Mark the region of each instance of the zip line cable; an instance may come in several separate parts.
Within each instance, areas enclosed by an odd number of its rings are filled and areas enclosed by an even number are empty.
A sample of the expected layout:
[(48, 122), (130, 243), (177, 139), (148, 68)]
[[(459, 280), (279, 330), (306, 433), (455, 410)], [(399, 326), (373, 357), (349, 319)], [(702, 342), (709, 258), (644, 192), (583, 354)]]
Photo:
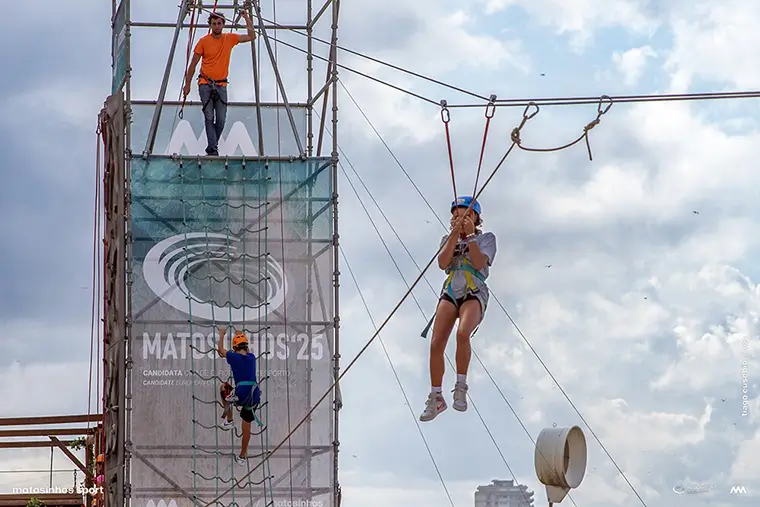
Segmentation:
[[(760, 91), (740, 91), (736, 92), (721, 92), (669, 94), (628, 95), (607, 97), (611, 102), (634, 103), (676, 101), (712, 100), (727, 99), (760, 98)], [(599, 97), (556, 97), (554, 98), (520, 99), (501, 99), (489, 101), (493, 108), (502, 107), (526, 107), (542, 105), (582, 105), (599, 103)], [(604, 446), (601, 441), (548, 368), (507, 311), (498, 299), (494, 297), (497, 303), (581, 419), (586, 425), (594, 437), (641, 502), (646, 505), (643, 500)], [(338, 49), (373, 62), (473, 97), (486, 101), (486, 98), (463, 89), (383, 61), (344, 47), (337, 46)], [(441, 103), (408, 90), (371, 76), (341, 64), (336, 64), (338, 67), (437, 106)], [(508, 152), (485, 183), (489, 182), (515, 145), (526, 151), (552, 151), (569, 147), (586, 137), (587, 131), (594, 126), (594, 121), (588, 125), (585, 133), (574, 142), (564, 146), (547, 150), (521, 147), (519, 133), (522, 125), (513, 131), (512, 144)], [(443, 223), (429, 203), (382, 138), (377, 130), (372, 126), (374, 130), (425, 202), (444, 227)], [(432, 263), (432, 260), (414, 283), (399, 304), (378, 330), (382, 329), (401, 304), (412, 292)], [(483, 104), (463, 104), (444, 104), (448, 108), (462, 108), (483, 107)], [(339, 380), (366, 349), (366, 345), (337, 379)], [(276, 42), (307, 54), (307, 51), (282, 41)], [(353, 98), (349, 95), (351, 99), (370, 125), (369, 120)], [(290, 437), (293, 433), (306, 419), (305, 417), (286, 439), (289, 445)], [(311, 55), (321, 61), (329, 62), (329, 60), (317, 55)], [(317, 42), (326, 44), (330, 43), (313, 36)], [(287, 29), (302, 35), (306, 35), (296, 29)], [(342, 87), (349, 94), (343, 82), (338, 80)], [(312, 411), (325, 398), (323, 397), (312, 409)], [(272, 450), (273, 454), (285, 441)], [(421, 308), (416, 298), (412, 296), (421, 311)], [(501, 395), (508, 404), (506, 398), (497, 386)], [(377, 332), (367, 344), (371, 343), (377, 335)], [(192, 29), (189, 42), (194, 38)], [(484, 366), (480, 359), (476, 354), (477, 361)], [(607, 111), (602, 111), (600, 106), (600, 115)], [(280, 26), (275, 21), (274, 26)], [(524, 123), (527, 118), (524, 113)], [(476, 194), (481, 195), (482, 190)]]
[(425, 196), (406, 170), (401, 162), (367, 116), (357, 103), (353, 97), (348, 91), (343, 82), (339, 78), (338, 83), (346, 93), (362, 115), (401, 170), (407, 178), (411, 184), (428, 208), (438, 220), (442, 227), (445, 229), (446, 227), (443, 221), (439, 218), (437, 213)]
[[(93, 367), (95, 361), (100, 361), (100, 357), (95, 355), (96, 329), (99, 329), (99, 308), (100, 266), (100, 250), (101, 246), (100, 223), (100, 214), (101, 198), (100, 185), (102, 124), (99, 116), (96, 131), (97, 140), (96, 145), (95, 197), (94, 201), (93, 234), (92, 268), (91, 309), (90, 350), (89, 357), (87, 426), (89, 426), (92, 409), (93, 379)], [(99, 379), (97, 373), (95, 378)]]
[[(343, 167), (341, 163), (340, 165), (342, 170), (349, 184), (357, 198), (364, 211), (376, 232), (380, 240), (383, 244), (387, 252), (395, 266), (396, 266), (400, 276), (405, 285), (408, 287), (408, 283), (402, 271), (398, 267), (393, 255), (387, 246), (386, 242), (373, 220), (362, 200), (353, 183)], [(519, 482), (514, 471), (508, 462), (489, 427), (476, 405), (471, 395), (467, 394), (476, 413), (484, 427), (490, 438), (498, 454), (499, 454), (507, 469), (510, 473), (516, 484)], [(343, 151), (339, 146), (339, 149), (344, 158), (354, 172), (358, 176), (355, 169), (351, 163), (347, 158), (343, 152)], [(448, 354), (444, 352), (444, 353), (449, 365), (452, 369), (456, 369), (455, 364), (451, 360)], [(427, 321), (427, 317), (424, 311), (420, 308), (419, 308), (422, 316), (425, 321)], [(528, 504), (530, 500), (523, 491), (523, 495)], [(398, 237), (397, 233), (391, 224), (389, 224), (396, 235)], [(415, 266), (419, 268), (413, 257), (412, 260)], [(362, 294), (355, 279), (354, 281), (357, 285), (357, 290)], [(382, 215), (386, 217), (381, 208), (380, 211)], [(427, 281), (426, 277), (423, 277), (428, 284), (430, 286), (429, 282)], [(406, 250), (406, 247), (402, 241), (402, 244)], [(370, 193), (370, 197), (374, 200)], [(411, 405), (410, 406), (410, 410), (412, 410)], [(417, 419), (415, 415), (415, 421)], [(370, 192), (367, 190), (368, 194)], [(412, 412), (413, 416), (415, 414)]]
[[(342, 148), (338, 146), (341, 157), (346, 161), (387, 224), (417, 269), (421, 269), (419, 265), (376, 199), (344, 152)], [(475, 350), (471, 347), (472, 352), (511, 411), (535, 447), (536, 443), (529, 431), (514, 408), (506, 397), (498, 384)], [(405, 278), (394, 259), (385, 241), (358, 193), (349, 176), (340, 164), (348, 182), (376, 232), (397, 269), (404, 283), (408, 286)], [(480, 417), (482, 422), (507, 468), (517, 483), (516, 477), (482, 417)], [(433, 287), (425, 275), (423, 278), (434, 296), (440, 294)], [(455, 368), (449, 356), (445, 354), (450, 367)], [(575, 500), (568, 494), (570, 500), (577, 507)], [(473, 406), (479, 416), (480, 414), (473, 400)], [(420, 307), (423, 317), (427, 322), (427, 317)], [(542, 457), (548, 462), (547, 458), (541, 453)], [(468, 395), (471, 401), (472, 397)]]
[[(679, 94), (649, 94), (608, 96), (613, 102), (619, 103), (674, 102), (679, 101), (700, 101), (730, 99), (745, 99), (760, 98), (760, 90), (750, 90), (748, 91), (716, 92), (699, 92)], [(531, 104), (542, 106), (589, 105), (598, 103), (599, 97), (585, 97), (557, 97), (541, 98), (499, 99), (495, 101), (495, 107), (525, 107)], [(339, 49), (374, 62), (447, 88), (462, 93), (482, 99), (484, 103), (460, 103), (448, 104), (448, 108), (475, 108), (482, 107), (489, 100), (477, 94), (414, 72), (355, 51), (338, 46)], [(342, 64), (336, 63), (337, 67), (408, 95), (433, 105), (440, 106), (440, 100), (435, 100)], [(295, 45), (282, 41), (278, 43), (305, 54), (310, 52)], [(313, 53), (312, 57), (329, 64), (329, 59)], [(289, 30), (300, 34), (295, 28), (285, 28)], [(313, 40), (322, 41), (312, 36)]]
[[(537, 359), (579, 417), (588, 428), (590, 432), (626, 482), (643, 505), (647, 507), (645, 502), (614, 459), (573, 402), (525, 335), (506, 309), (493, 292), (491, 294), (498, 305), (507, 317), (530, 350)], [(368, 123), (381, 140), (399, 166), (410, 181), (431, 210), (434, 210), (430, 204), (413, 181), (411, 177), (395, 155), (359, 105), (347, 89), (340, 79), (339, 82), (346, 93)], [(522, 425), (522, 423), (500, 388), (496, 386), (501, 396), (508, 405)], [(434, 215), (438, 220), (442, 227), (446, 229), (444, 223), (435, 211), (433, 211)], [(473, 349), (473, 353), (482, 367), (484, 365)], [(489, 376), (493, 379), (487, 369), (486, 370)], [(523, 429), (527, 432), (527, 430), (523, 425)], [(599, 103), (598, 97), (596, 102)]]
[[(760, 91), (741, 91), (737, 92), (715, 92), (684, 94), (663, 94), (612, 96), (613, 102), (637, 102), (683, 100), (703, 100), (731, 98), (760, 98)], [(484, 102), (490, 102), (490, 99), (482, 95), (379, 59), (355, 50), (350, 49), (340, 45), (336, 45), (336, 49), (355, 56), (423, 80), (478, 99)], [(564, 97), (566, 98), (501, 99), (495, 100), (496, 105), (508, 107), (512, 106), (523, 107), (532, 102), (541, 105), (581, 105), (597, 103), (599, 97)], [(310, 36), (298, 28), (286, 27), (270, 21), (264, 20), (278, 28), (296, 33), (304, 37)], [(457, 108), (481, 107), (483, 104), (455, 104), (448, 107)], [(310, 39), (329, 46), (331, 42), (312, 35)], [(345, 68), (352, 72), (358, 72), (353, 69)]]
[[(280, 246), (282, 262), (282, 270), (286, 271), (285, 238), (285, 217), (283, 193), (283, 164), (281, 161), (277, 163), (279, 168), (280, 232)], [(291, 410), (289, 356), (285, 360), (286, 380), (286, 391), (287, 419), (288, 429), (291, 425)], [(289, 470), (288, 475), (290, 490), (290, 505), (294, 505), (293, 488), (294, 483), (293, 479), (292, 442), (288, 438), (288, 464)], [(276, 114), (277, 141), (277, 149), (278, 157), (282, 158), (280, 114)], [(276, 67), (278, 60), (278, 35), (275, 29), (272, 36), (274, 43), (274, 61), (271, 63)], [(283, 326), (285, 335), (287, 340), (288, 323), (287, 318), (287, 304), (283, 306)], [(276, 102), (280, 103), (280, 89), (277, 85), (277, 75), (275, 72), (274, 82), (274, 86), (276, 93)], [(277, 19), (276, 0), (272, 0), (273, 16), (275, 23)]]
[[(635, 103), (671, 101), (702, 101), (707, 100), (760, 98), (760, 90), (748, 91), (718, 92), (700, 92), (680, 94), (649, 94), (610, 96), (615, 103)], [(350, 49), (340, 45), (336, 45), (336, 49), (408, 75), (480, 100), (482, 103), (467, 103), (449, 104), (448, 108), (464, 108), (481, 107), (485, 103), (489, 102), (489, 98), (485, 96), (405, 68), (355, 50)], [(495, 107), (524, 107), (531, 103), (548, 106), (573, 105), (589, 105), (598, 103), (598, 97), (551, 97), (544, 98), (496, 99)], [(345, 65), (337, 63), (337, 67), (432, 104), (439, 105), (440, 102), (418, 94), (369, 75)], [(277, 28), (295, 33), (304, 37), (309, 36), (299, 29), (285, 26), (264, 18), (265, 22), (271, 24)], [(277, 43), (304, 53), (309, 54), (307, 50), (278, 39)], [(311, 40), (330, 46), (331, 42), (312, 35)], [(312, 53), (313, 58), (329, 63), (329, 59)]]
[[(335, 48), (347, 53), (409, 75), (473, 97), (486, 102), (490, 99), (486, 97), (459, 87), (444, 82), (384, 61), (379, 59), (345, 47), (336, 44)], [(305, 37), (310, 36), (299, 29), (286, 27), (275, 22), (264, 19), (265, 23), (270, 23), (280, 29), (287, 30)], [(311, 40), (330, 46), (331, 42), (312, 35)]]
[[(454, 507), (454, 502), (449, 492), (444, 479), (436, 461), (415, 413), (414, 412), (409, 398), (404, 388), (394, 364), (382, 338), (378, 335), (378, 340), (381, 345), (382, 349), (400, 389), (420, 435), (440, 481), (451, 506)], [(377, 330), (377, 326), (365, 298), (343, 249), (341, 245), (339, 248), (340, 252), (349, 274), (353, 281), (371, 323), (373, 327)]]

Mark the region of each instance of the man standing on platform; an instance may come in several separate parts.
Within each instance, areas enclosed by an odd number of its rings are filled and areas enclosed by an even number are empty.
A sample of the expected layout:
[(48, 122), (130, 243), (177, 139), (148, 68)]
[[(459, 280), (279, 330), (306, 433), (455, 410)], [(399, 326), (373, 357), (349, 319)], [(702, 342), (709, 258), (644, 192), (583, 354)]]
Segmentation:
[(192, 79), (199, 61), (201, 62), (201, 69), (198, 77), (199, 93), (202, 104), (205, 121), (205, 127), (208, 144), (206, 151), (207, 155), (218, 155), (218, 143), (224, 128), (226, 119), (228, 97), (227, 90), (231, 51), (237, 44), (253, 41), (255, 37), (255, 31), (249, 14), (243, 9), (242, 16), (246, 21), (247, 34), (241, 35), (234, 33), (223, 33), (225, 22), (225, 18), (223, 14), (215, 12), (208, 17), (211, 33), (201, 38), (194, 49), (194, 53), (185, 77), (184, 94), (185, 99), (190, 93)]

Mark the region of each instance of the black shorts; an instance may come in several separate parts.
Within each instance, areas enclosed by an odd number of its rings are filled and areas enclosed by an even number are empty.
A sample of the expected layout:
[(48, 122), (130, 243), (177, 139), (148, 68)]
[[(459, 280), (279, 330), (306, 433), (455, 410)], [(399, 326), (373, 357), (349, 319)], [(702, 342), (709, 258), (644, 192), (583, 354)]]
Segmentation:
[(243, 421), (250, 423), (254, 421), (255, 419), (253, 410), (256, 408), (252, 407), (242, 407), (240, 411), (240, 416)]
[(456, 300), (456, 301), (447, 294), (444, 293), (440, 298), (440, 300), (445, 300), (452, 303), (459, 309), (463, 303), (467, 301), (473, 300), (480, 301), (475, 295), (469, 293), (465, 296)]

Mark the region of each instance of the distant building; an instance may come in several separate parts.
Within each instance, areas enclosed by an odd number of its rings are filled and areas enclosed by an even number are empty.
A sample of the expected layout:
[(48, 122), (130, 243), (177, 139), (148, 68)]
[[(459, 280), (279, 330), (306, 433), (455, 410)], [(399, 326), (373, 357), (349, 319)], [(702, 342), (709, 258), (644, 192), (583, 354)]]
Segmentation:
[(515, 485), (513, 480), (493, 480), (491, 484), (479, 486), (474, 494), (475, 502), (475, 507), (533, 507), (533, 491), (528, 490), (526, 485)]

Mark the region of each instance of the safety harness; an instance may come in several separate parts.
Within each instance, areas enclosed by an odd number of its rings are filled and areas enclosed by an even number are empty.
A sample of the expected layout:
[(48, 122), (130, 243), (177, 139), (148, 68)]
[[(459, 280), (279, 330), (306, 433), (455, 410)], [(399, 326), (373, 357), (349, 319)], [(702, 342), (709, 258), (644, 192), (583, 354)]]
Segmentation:
[(224, 105), (228, 104), (223, 100), (222, 100), (218, 92), (218, 86), (223, 83), (224, 84), (229, 84), (228, 77), (220, 80), (213, 80), (201, 72), (198, 77), (200, 79), (204, 79), (211, 85), (212, 89), (211, 93), (208, 99), (204, 102), (202, 106), (203, 111), (211, 100), (220, 100)]
[[(468, 259), (462, 253), (457, 258), (455, 263), (449, 269), (447, 278), (443, 290), (452, 300), (456, 302), (452, 287), (452, 283), (454, 276), (457, 271), (464, 271), (467, 291), (466, 295), (477, 293), (479, 290), (475, 284), (472, 277), (474, 276), (484, 283), (486, 278), (471, 265)], [(421, 337), (426, 338), (428, 333), (434, 322), (435, 316), (435, 312), (421, 334)]]
[(455, 265), (450, 271), (446, 281), (445, 290), (448, 295), (456, 302), (456, 299), (453, 292), (452, 285), (453, 278), (456, 271), (464, 271), (465, 280), (468, 294), (480, 291), (473, 281), (473, 276), (484, 282), (485, 281), (485, 277), (471, 265), (469, 261), (466, 257), (462, 257), (462, 260)]
[[(252, 386), (251, 393), (249, 397), (248, 402), (252, 402), (255, 389), (258, 385), (256, 381), (243, 381), (235, 383), (238, 386)], [(253, 415), (255, 421), (259, 427), (263, 427), (263, 424), (254, 412), (258, 405), (252, 405), (247, 403), (239, 405), (242, 409), (246, 408), (250, 409)], [(233, 391), (234, 400), (229, 398), (228, 397), (228, 401), (240, 401), (234, 393), (234, 389)]]

